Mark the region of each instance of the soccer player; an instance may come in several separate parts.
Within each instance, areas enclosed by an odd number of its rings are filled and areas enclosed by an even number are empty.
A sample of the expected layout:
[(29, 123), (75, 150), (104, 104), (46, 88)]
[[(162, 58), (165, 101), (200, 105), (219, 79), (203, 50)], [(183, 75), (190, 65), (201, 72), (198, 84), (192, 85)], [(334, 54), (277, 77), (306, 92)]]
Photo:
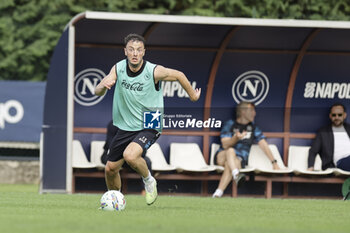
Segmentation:
[(146, 195), (146, 202), (149, 206), (155, 201), (158, 195), (156, 181), (149, 171), (143, 158), (147, 149), (157, 140), (161, 133), (161, 129), (144, 129), (143, 118), (145, 111), (157, 110), (152, 119), (159, 119), (160, 115), (159, 110), (163, 110), (163, 95), (160, 83), (162, 81), (178, 81), (188, 94), (191, 101), (197, 101), (200, 97), (201, 89), (193, 89), (185, 75), (180, 71), (157, 65), (143, 59), (145, 52), (145, 40), (142, 36), (135, 34), (130, 34), (125, 37), (125, 46), (124, 51), (126, 59), (120, 61), (113, 66), (107, 76), (102, 79), (95, 89), (95, 94), (101, 96), (114, 85), (116, 85), (113, 100), (113, 124), (118, 127), (118, 131), (111, 144), (105, 171), (106, 186), (110, 190), (121, 190), (121, 180), (119, 172), (125, 161), (132, 168), (141, 175), (145, 185)]

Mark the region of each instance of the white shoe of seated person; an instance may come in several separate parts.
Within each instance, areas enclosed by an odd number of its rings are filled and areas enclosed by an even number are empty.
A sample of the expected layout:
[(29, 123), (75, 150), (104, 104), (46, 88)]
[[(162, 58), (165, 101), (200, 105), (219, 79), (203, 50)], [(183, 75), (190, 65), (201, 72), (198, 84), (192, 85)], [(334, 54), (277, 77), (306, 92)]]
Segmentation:
[(219, 189), (216, 189), (216, 190), (212, 196), (212, 198), (218, 198), (222, 197), (223, 193), (223, 191)]

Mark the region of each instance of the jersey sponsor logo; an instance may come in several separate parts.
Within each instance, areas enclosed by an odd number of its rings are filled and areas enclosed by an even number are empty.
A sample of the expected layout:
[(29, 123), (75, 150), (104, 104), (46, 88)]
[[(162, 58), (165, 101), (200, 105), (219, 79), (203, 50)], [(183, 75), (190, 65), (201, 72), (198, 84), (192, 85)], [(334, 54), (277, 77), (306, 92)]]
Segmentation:
[(74, 85), (74, 100), (79, 104), (85, 106), (91, 106), (95, 105), (101, 101), (104, 97), (106, 95), (100, 96), (95, 95), (95, 88), (98, 84), (106, 75), (104, 72), (98, 69), (93, 68), (90, 68), (83, 70), (80, 72), (75, 76)]
[[(187, 93), (180, 84), (179, 82), (164, 81), (161, 83), (161, 87), (163, 91), (163, 97), (172, 97), (176, 96), (179, 98), (187, 98), (189, 97)], [(195, 89), (196, 87), (196, 83), (195, 81), (191, 83), (192, 88)]]
[[(239, 140), (241, 140), (250, 139), (252, 135), (252, 127), (250, 125), (246, 127), (248, 128), (241, 133), (245, 133), (245, 136)], [(237, 128), (238, 129), (234, 128), (233, 130), (233, 134), (235, 134), (239, 132), (241, 131)]]
[(146, 111), (144, 112), (144, 116), (143, 121), (145, 130), (146, 129), (161, 129), (161, 114), (159, 110), (158, 109), (155, 111)]
[(0, 128), (3, 129), (5, 128), (5, 123), (8, 123), (15, 124), (22, 120), (22, 119), (24, 115), (24, 110), (22, 105), (19, 101), (15, 100), (8, 100), (8, 101), (4, 103), (0, 103)]
[(249, 71), (242, 74), (233, 82), (232, 89), (232, 96), (236, 103), (239, 103), (243, 101), (253, 102), (256, 105), (260, 104), (266, 97), (268, 93), (269, 89), (269, 80), (265, 74), (259, 71), (253, 71)]
[(250, 139), (252, 135), (252, 132), (246, 132), (244, 137), (239, 140), (241, 140)]
[(121, 84), (122, 87), (128, 90), (135, 91), (142, 91), (143, 89), (143, 85), (145, 84), (138, 82), (134, 82), (136, 83), (131, 84), (127, 82), (125, 81), (127, 80), (123, 80)]
[(343, 99), (350, 99), (350, 83), (341, 83), (321, 82), (306, 82), (304, 90), (304, 98), (325, 99), (332, 99), (336, 98)]

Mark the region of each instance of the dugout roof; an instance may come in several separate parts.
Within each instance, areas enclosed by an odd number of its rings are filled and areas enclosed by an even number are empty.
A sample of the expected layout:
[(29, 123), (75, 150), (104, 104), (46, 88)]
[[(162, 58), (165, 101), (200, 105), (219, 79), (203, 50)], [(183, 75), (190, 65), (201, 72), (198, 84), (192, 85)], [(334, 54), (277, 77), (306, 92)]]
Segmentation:
[[(192, 16), (150, 15), (140, 14), (113, 13), (99, 12), (85, 12), (72, 19), (68, 26), (74, 26), (76, 29), (76, 35), (75, 42), (79, 44), (87, 44), (105, 46), (114, 46), (123, 45), (123, 40), (126, 35), (133, 32), (143, 35), (147, 38), (147, 49), (149, 46), (164, 47), (176, 47), (218, 49), (222, 47), (222, 43), (227, 39), (230, 39), (225, 49), (272, 49), (299, 50), (312, 30), (318, 29), (322, 31), (317, 38), (308, 49), (315, 51), (319, 50), (324, 51), (350, 51), (350, 44), (346, 42), (348, 30), (331, 30), (334, 29), (349, 29), (350, 22), (344, 21), (320, 21), (298, 20), (261, 19), (239, 18), (227, 18)], [(240, 28), (233, 35), (228, 38), (228, 33), (234, 28)]]

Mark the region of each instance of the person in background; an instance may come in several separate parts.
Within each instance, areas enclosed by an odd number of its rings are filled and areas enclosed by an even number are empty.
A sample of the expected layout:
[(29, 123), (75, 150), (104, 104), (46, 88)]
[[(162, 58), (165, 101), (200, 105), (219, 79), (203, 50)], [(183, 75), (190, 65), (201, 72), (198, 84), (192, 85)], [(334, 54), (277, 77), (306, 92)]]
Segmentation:
[(258, 142), (258, 144), (272, 163), (274, 169), (280, 169), (276, 161), (261, 130), (255, 125), (254, 121), (256, 114), (254, 104), (249, 102), (242, 102), (237, 105), (236, 112), (236, 120), (230, 120), (225, 123), (221, 131), (220, 137), (221, 139), (221, 146), (214, 156), (214, 162), (218, 165), (225, 167), (218, 186), (212, 197), (221, 197), (229, 183), (233, 179), (239, 188), (245, 180), (245, 175), (240, 173), (239, 170), (247, 165), (248, 161), (248, 158), (251, 146), (254, 142)]
[(346, 123), (345, 120), (347, 116), (346, 109), (344, 105), (340, 103), (336, 103), (331, 106), (329, 113), (329, 117), (332, 123), (323, 127), (318, 130), (315, 138), (309, 151), (308, 160), (308, 170), (314, 170), (314, 164), (317, 153), (320, 155), (322, 162), (322, 169), (324, 170), (328, 168), (336, 167), (346, 171), (350, 171), (350, 124)]

